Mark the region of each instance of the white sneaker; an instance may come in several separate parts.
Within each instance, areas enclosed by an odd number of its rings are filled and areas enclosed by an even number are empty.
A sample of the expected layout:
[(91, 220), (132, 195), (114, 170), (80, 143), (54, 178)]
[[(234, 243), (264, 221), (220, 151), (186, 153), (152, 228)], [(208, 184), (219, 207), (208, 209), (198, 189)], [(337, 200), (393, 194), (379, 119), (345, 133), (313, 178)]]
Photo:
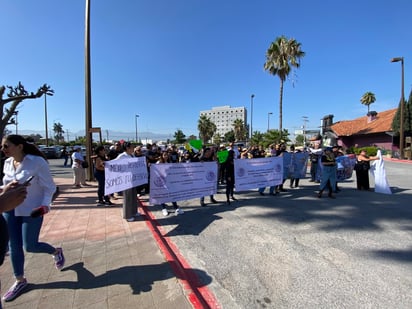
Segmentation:
[(136, 220), (135, 217), (131, 217), (125, 220), (129, 221), (127, 222), (134, 222)]
[(175, 214), (177, 215), (181, 215), (185, 213), (184, 212), (182, 209), (178, 208), (175, 210)]
[(168, 216), (168, 214), (169, 214), (167, 209), (165, 208), (162, 209), (162, 213), (164, 216)]

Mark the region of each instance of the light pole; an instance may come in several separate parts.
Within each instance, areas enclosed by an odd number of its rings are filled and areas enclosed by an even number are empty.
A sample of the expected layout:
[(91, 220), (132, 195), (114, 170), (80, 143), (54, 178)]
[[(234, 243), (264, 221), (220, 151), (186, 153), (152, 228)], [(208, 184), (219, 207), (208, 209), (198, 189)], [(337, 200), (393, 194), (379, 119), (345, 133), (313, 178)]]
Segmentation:
[(251, 111), (250, 126), (250, 136), (249, 140), (251, 140), (253, 132), (253, 99), (255, 95), (253, 93), (251, 96)]
[(303, 122), (303, 141), (305, 147), (306, 145), (306, 124), (308, 121), (308, 117), (306, 116), (302, 116)]
[(44, 102), (45, 120), (45, 134), (46, 144), (47, 148), (49, 145), (48, 134), (48, 130), (47, 113), (47, 96), (53, 96), (54, 92), (54, 91), (48, 88), (47, 90), (45, 87), (44, 94)]
[[(91, 73), (90, 50), (90, 4), (91, 0), (86, 0), (85, 5), (85, 56), (85, 119), (86, 154), (86, 158), (89, 160), (92, 153), (92, 131), (91, 133), (92, 125), (92, 112), (91, 89)], [(87, 180), (94, 180), (92, 165), (91, 163), (86, 170), (86, 176)]]
[(139, 116), (137, 113), (135, 116), (135, 139), (137, 144), (138, 142), (138, 136), (137, 123), (137, 119)]
[(401, 62), (401, 89), (400, 110), (400, 130), (399, 134), (400, 136), (399, 147), (400, 155), (400, 159), (403, 159), (404, 155), (403, 153), (404, 147), (404, 57), (397, 57), (391, 59), (391, 62)]
[(274, 114), (272, 112), (268, 112), (268, 118), (267, 127), (267, 131), (268, 133), (270, 128), (269, 123), (270, 123), (269, 120), (270, 122), (269, 118), (270, 120), (270, 115)]

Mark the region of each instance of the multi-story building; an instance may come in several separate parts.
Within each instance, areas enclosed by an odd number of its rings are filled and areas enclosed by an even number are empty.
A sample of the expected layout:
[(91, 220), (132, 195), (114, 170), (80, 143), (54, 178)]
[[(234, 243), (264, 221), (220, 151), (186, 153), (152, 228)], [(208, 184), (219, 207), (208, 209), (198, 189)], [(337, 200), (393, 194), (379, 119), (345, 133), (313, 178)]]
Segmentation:
[(199, 116), (206, 116), (216, 125), (217, 129), (216, 133), (223, 137), (226, 133), (234, 129), (233, 123), (237, 119), (241, 119), (246, 126), (247, 124), (247, 112), (245, 107), (237, 107), (223, 106), (218, 107), (214, 107), (210, 110), (201, 111)]

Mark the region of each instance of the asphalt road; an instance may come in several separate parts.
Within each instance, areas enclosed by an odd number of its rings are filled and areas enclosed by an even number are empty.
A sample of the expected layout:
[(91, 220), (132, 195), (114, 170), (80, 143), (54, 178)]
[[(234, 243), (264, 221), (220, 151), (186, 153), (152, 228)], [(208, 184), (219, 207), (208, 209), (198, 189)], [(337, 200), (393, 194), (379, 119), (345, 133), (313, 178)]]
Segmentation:
[[(235, 193), (239, 200), (228, 206), (222, 203), (200, 208), (198, 199), (179, 202), (185, 211), (185, 215), (163, 217), (159, 207), (155, 206), (150, 207), (161, 225), (166, 237), (170, 237), (192, 268), (203, 270), (207, 275), (200, 279), (211, 281), (209, 287), (223, 308), (412, 308), (412, 218), (411, 197), (412, 164), (385, 162), (387, 177), (394, 194), (390, 195), (355, 190), (356, 184), (352, 179), (340, 184), (341, 191), (334, 200), (327, 198), (317, 199), (315, 192), (319, 186), (301, 179), (301, 188), (289, 190), (279, 196), (259, 196), (256, 191)], [(54, 160), (50, 160), (53, 175), (59, 177), (71, 177), (71, 169), (54, 168)], [(216, 199), (225, 201), (224, 194), (217, 194)]]

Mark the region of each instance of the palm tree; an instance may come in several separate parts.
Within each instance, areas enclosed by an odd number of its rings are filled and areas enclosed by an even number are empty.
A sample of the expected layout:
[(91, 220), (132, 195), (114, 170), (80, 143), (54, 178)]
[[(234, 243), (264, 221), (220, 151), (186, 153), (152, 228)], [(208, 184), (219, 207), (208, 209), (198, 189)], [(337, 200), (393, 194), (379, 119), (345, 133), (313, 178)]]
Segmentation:
[(374, 103), (376, 101), (375, 94), (371, 92), (367, 92), (361, 97), (360, 101), (362, 104), (367, 105), (368, 109), (368, 115), (370, 111), (370, 105)]
[(216, 130), (216, 125), (205, 115), (201, 115), (198, 122), (199, 137), (202, 139), (204, 145), (209, 141), (214, 134)]
[(294, 39), (293, 38), (289, 39), (284, 36), (279, 36), (275, 41), (271, 43), (266, 53), (266, 61), (264, 65), (265, 71), (268, 71), (271, 75), (278, 76), (280, 80), (280, 90), (279, 113), (279, 132), (283, 132), (282, 125), (282, 109), (283, 89), (285, 80), (294, 68), (300, 68), (300, 59), (305, 56), (305, 52), (301, 51), (301, 44)]
[(63, 134), (66, 132), (63, 129), (63, 125), (59, 122), (53, 124), (53, 130), (55, 134), (55, 136), (54, 137), (58, 144), (62, 141), (64, 140)]
[(242, 119), (235, 119), (233, 123), (235, 138), (237, 141), (246, 139), (245, 138), (245, 127)]

